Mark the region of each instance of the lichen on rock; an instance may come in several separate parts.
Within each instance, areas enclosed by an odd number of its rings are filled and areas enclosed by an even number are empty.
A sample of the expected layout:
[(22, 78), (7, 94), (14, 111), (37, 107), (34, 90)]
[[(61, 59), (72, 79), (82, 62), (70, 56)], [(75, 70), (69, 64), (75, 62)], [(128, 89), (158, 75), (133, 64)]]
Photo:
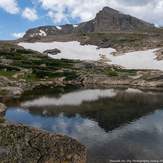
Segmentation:
[(24, 126), (20, 125), (12, 125), (4, 123), (0, 125), (0, 162), (2, 163), (6, 162), (13, 163), (21, 162), (34, 163), (40, 162), (41, 163), (84, 163), (86, 162), (86, 148), (78, 142), (75, 140), (66, 136), (61, 135), (51, 134), (41, 131)]

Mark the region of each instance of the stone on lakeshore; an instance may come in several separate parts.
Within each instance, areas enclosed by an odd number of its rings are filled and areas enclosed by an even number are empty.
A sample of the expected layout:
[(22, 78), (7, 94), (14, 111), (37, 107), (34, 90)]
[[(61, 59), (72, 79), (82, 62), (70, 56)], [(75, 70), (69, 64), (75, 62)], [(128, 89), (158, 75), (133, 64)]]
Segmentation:
[(4, 104), (0, 103), (0, 116), (4, 114), (6, 110), (6, 106)]
[(30, 128), (20, 125), (1, 124), (0, 127), (0, 162), (21, 162), (34, 163), (38, 162), (43, 163), (86, 163), (86, 149), (85, 147), (75, 140), (66, 136), (54, 134), (51, 134), (31, 128)]

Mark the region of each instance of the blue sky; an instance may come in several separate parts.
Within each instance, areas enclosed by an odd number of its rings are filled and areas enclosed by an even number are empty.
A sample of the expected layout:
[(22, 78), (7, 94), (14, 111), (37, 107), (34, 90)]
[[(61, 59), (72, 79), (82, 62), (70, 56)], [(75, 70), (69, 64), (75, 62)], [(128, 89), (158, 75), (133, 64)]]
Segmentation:
[(132, 15), (160, 26), (163, 26), (163, 0), (0, 0), (0, 40), (7, 39), (14, 39), (23, 35), (23, 34), (27, 29), (39, 26), (46, 25), (60, 25), (69, 23), (76, 24), (80, 22), (87, 21), (94, 18), (97, 12), (101, 10), (103, 7), (108, 6), (119, 10), (124, 13)]

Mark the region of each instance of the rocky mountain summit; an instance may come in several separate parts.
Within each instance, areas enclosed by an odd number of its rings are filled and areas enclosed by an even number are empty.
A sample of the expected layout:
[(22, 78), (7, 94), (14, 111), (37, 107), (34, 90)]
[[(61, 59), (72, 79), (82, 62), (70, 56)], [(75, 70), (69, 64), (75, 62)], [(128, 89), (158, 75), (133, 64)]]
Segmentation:
[(61, 35), (74, 34), (87, 33), (91, 33), (96, 32), (94, 33), (113, 32), (132, 32), (137, 31), (150, 29), (154, 29), (155, 28), (153, 24), (148, 23), (142, 20), (136, 18), (132, 16), (124, 14), (118, 11), (108, 7), (104, 7), (96, 16), (94, 19), (87, 22), (79, 23), (81, 24), (75, 25), (70, 24), (59, 26), (43, 26), (31, 29), (29, 29), (26, 33), (23, 38), (24, 40), (28, 40), (39, 39), (47, 37), (51, 37)]
[(108, 7), (105, 7), (104, 9), (97, 14), (95, 19), (94, 20), (95, 24), (94, 27), (94, 31), (97, 32), (101, 32), (118, 31), (128, 31), (126, 32), (133, 31), (142, 30), (147, 29), (154, 28), (154, 25), (146, 22), (144, 21), (129, 15), (124, 14), (118, 11)]

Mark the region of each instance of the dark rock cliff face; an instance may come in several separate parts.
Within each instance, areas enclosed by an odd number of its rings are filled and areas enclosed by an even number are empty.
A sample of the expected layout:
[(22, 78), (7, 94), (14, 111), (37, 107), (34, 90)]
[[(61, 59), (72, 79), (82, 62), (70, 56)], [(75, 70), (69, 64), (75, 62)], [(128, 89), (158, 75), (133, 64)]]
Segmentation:
[(35, 39), (33, 40), (38, 39), (62, 35), (71, 34), (87, 33), (96, 32), (132, 32), (142, 30), (152, 29), (155, 28), (153, 24), (148, 23), (142, 20), (136, 18), (129, 15), (126, 15), (118, 11), (108, 7), (104, 7), (96, 16), (95, 19), (91, 20), (87, 22), (80, 23), (79, 25), (71, 25), (69, 24), (61, 26), (44, 26), (36, 28), (31, 29), (27, 31), (23, 38), (24, 40)]
[(106, 7), (96, 15), (95, 22), (95, 27), (94, 31), (97, 32), (101, 32), (106, 31), (104, 32), (115, 31), (130, 31), (141, 30), (145, 29), (154, 28), (154, 25), (141, 20), (136, 18), (129, 15), (125, 15), (125, 14), (119, 12), (119, 11), (112, 9), (108, 7)]

